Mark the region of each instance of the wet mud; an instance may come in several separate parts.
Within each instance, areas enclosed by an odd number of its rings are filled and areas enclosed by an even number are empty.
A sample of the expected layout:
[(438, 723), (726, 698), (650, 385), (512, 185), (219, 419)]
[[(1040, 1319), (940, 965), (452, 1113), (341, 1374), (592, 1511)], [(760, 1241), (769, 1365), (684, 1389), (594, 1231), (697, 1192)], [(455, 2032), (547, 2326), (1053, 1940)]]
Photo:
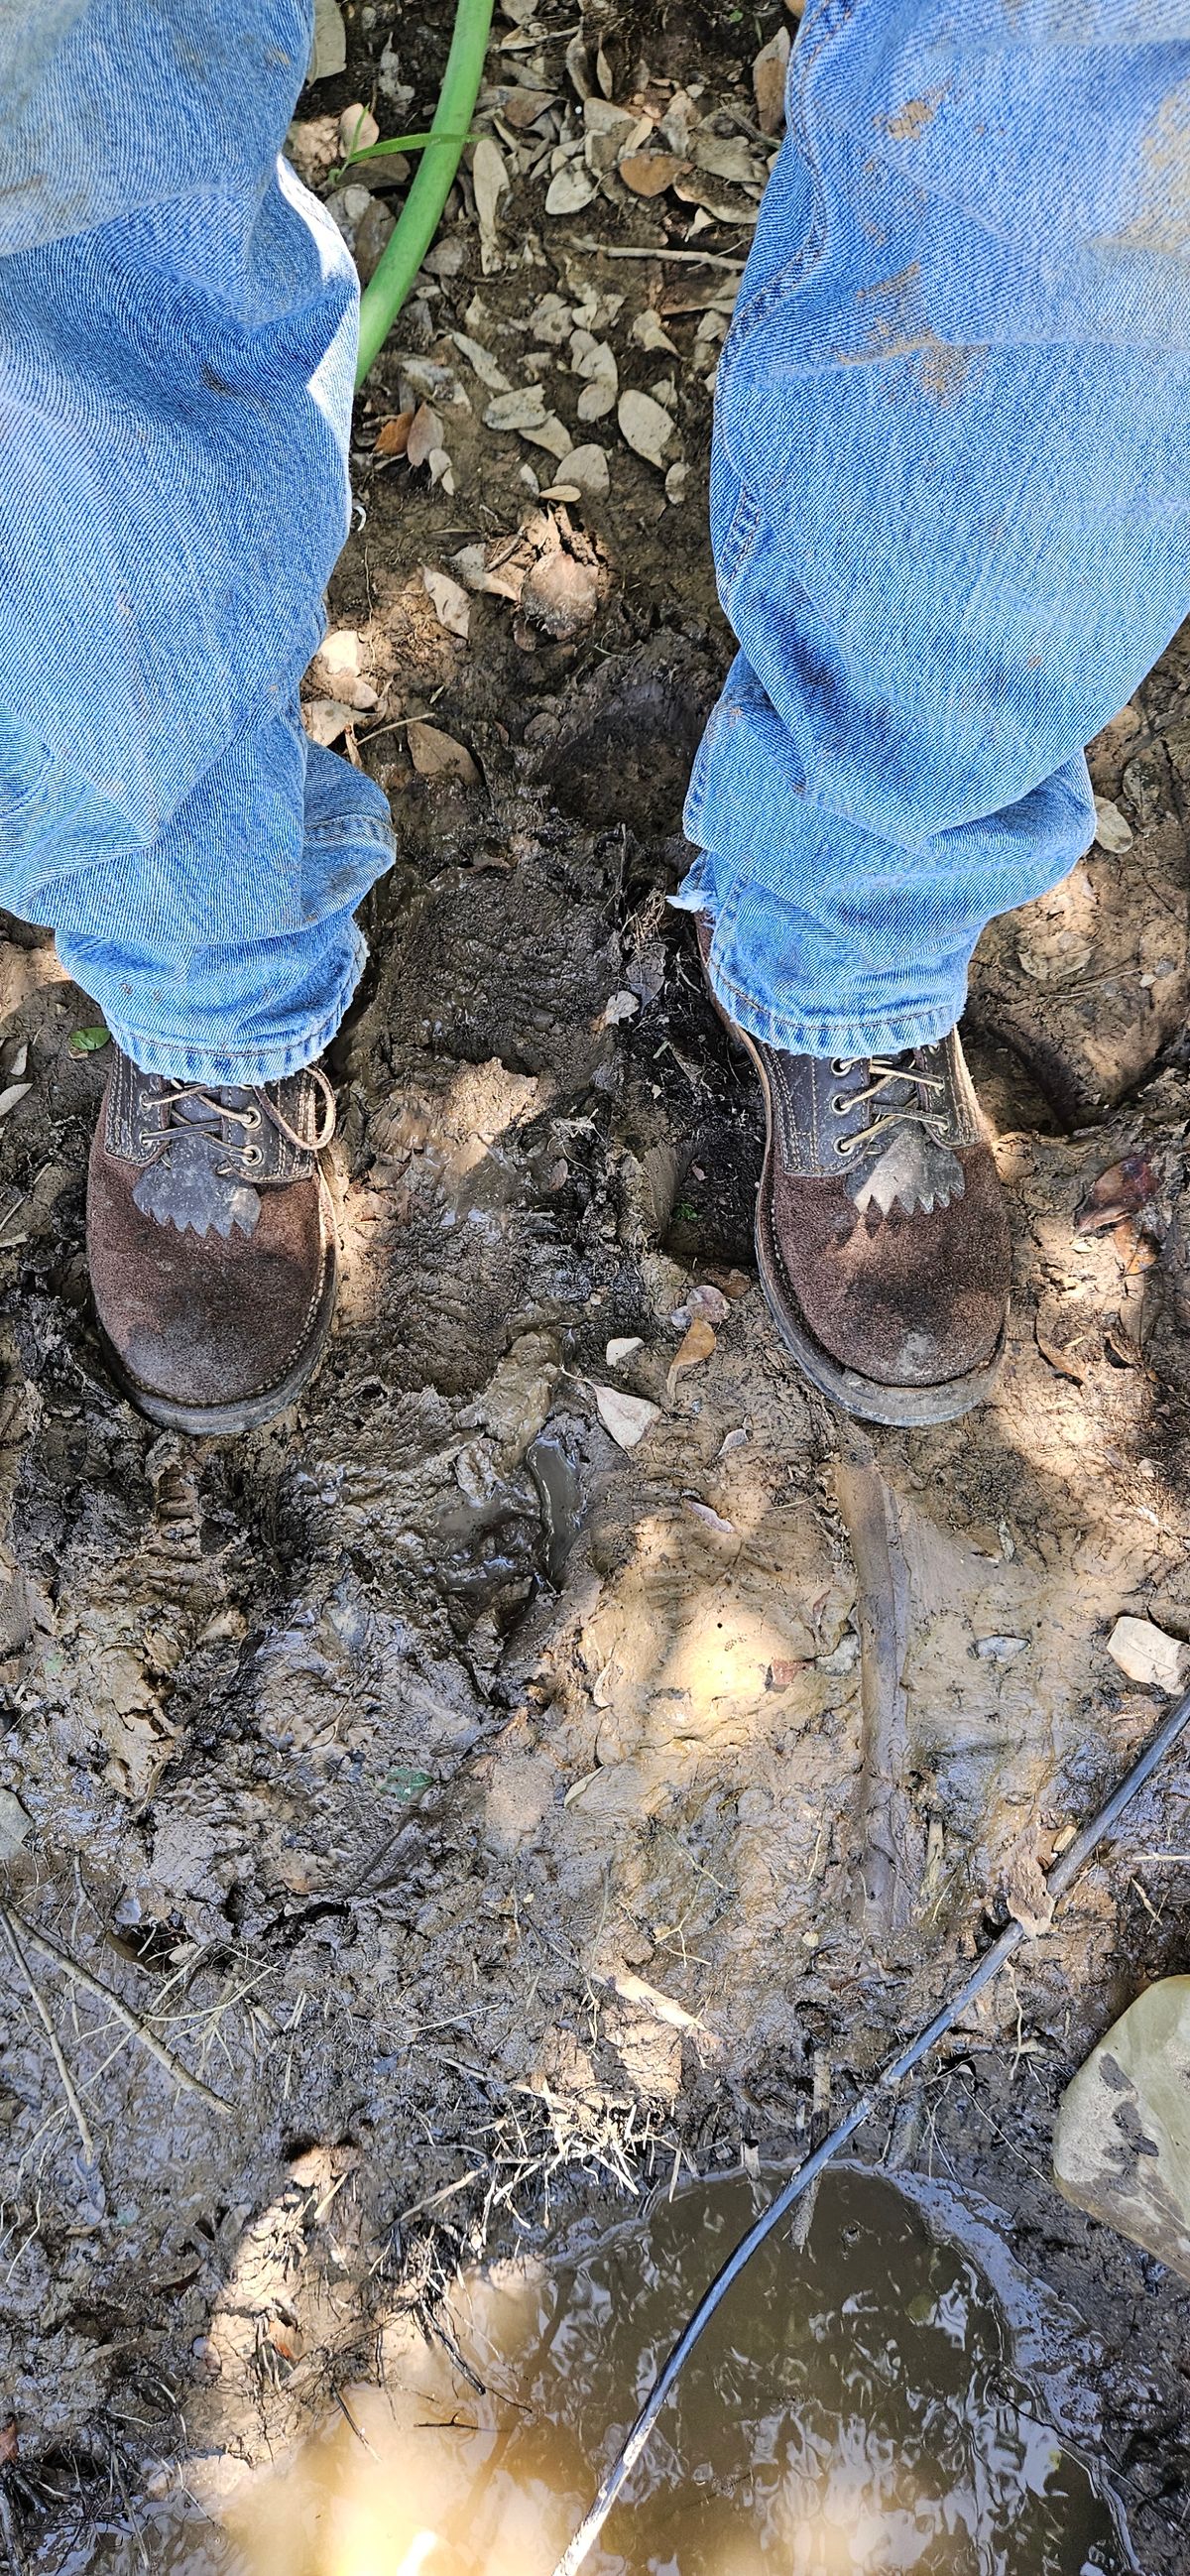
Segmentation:
[[(681, 788), (728, 655), (704, 538), (706, 394), (684, 426), (694, 471), (680, 511), (625, 449), (608, 499), (582, 510), (608, 564), (608, 597), (579, 642), (527, 631), (504, 599), (478, 596), (465, 649), (409, 607), (420, 568), (520, 517), (522, 448), (461, 414), (451, 433), (458, 498), (376, 468), (361, 430), (358, 528), (331, 599), (401, 695), (402, 717), (356, 737), (392, 797), (401, 856), (367, 910), (372, 966), (335, 1056), (345, 1297), (327, 1364), (295, 1412), (244, 1442), (191, 1444), (140, 1423), (104, 1377), (86, 1297), (82, 1188), (104, 1060), (70, 1051), (94, 1006), (61, 980), (50, 945), (14, 925), (0, 950), (1, 1072), (27, 1044), (29, 1091), (0, 1126), (0, 1668), (5, 1906), (34, 1936), (0, 1966), (0, 2445), (10, 2546), (166, 2490), (197, 2460), (260, 2464), (374, 2372), (385, 2334), (435, 2310), (460, 2264), (507, 2257), (597, 2193), (794, 2159), (941, 1994), (1155, 1727), (1162, 1703), (1123, 1680), (1104, 1643), (1123, 1611), (1190, 1637), (1184, 991), (1189, 873), (1179, 784), (1190, 656), (1179, 642), (1093, 758), (1134, 839), (989, 936), (973, 980), (972, 1055), (1014, 1207), (1017, 1288), (1001, 1392), (971, 1421), (921, 1435), (849, 1431), (799, 1380), (771, 1331), (750, 1262), (760, 1108), (749, 1072), (703, 998), (688, 926), (665, 908), (682, 868)], [(1188, 2290), (1062, 2202), (1048, 2180), (1053, 2108), (1079, 2057), (1149, 1978), (1186, 1963), (1186, 1770), (1175, 1762), (1130, 1809), (1124, 1833), (871, 2141), (908, 2178), (981, 2202), (1028, 2286), (1060, 2300), (1086, 2443), (1118, 2483), (1146, 2571), (1186, 2566)], [(399, 728), (412, 715), (466, 742), (478, 785), (418, 776)], [(593, 251), (585, 263), (623, 350), (647, 283)], [(503, 326), (564, 273), (548, 268), (483, 281)], [(658, 1408), (637, 1448), (618, 1446), (599, 1407), (607, 1387)], [(696, 1289), (711, 1290), (713, 1349), (677, 1369)], [(461, 327), (475, 280), (460, 279), (429, 319)], [(62, 2085), (40, 2004), (71, 2074), (94, 2154)]]

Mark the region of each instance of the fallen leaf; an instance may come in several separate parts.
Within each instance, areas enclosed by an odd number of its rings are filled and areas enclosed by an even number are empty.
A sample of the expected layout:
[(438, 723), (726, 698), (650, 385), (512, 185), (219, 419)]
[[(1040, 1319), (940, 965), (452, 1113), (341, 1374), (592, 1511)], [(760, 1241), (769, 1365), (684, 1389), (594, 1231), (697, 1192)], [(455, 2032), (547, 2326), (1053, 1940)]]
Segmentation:
[(632, 1450), (661, 1418), (660, 1407), (611, 1387), (594, 1385), (592, 1389), (600, 1419), (612, 1438), (625, 1450)]
[(1097, 846), (1111, 854), (1122, 854), (1132, 847), (1134, 838), (1133, 831), (1117, 804), (1110, 800), (1096, 796), (1094, 800), (1096, 820), (1094, 839)]
[(484, 425), (490, 429), (503, 431), (539, 428), (544, 424), (547, 414), (547, 405), (540, 387), (533, 386), (512, 390), (497, 396), (486, 408), (483, 415)]
[(1015, 1856), (1004, 1873), (1002, 1891), (1008, 1912), (1034, 1938), (1048, 1929), (1053, 1919), (1055, 1900), (1048, 1891), (1044, 1874), (1036, 1857), (1022, 1853)]
[(597, 1770), (583, 1775), (570, 1784), (564, 1795), (563, 1806), (568, 1807), (579, 1799), (599, 1775)]
[(732, 1522), (724, 1518), (711, 1506), (694, 1497), (685, 1496), (683, 1500), (683, 1508), (717, 1534), (736, 1536)]
[(14, 1793), (6, 1789), (0, 1789), (0, 1862), (6, 1861), (14, 1856), (26, 1839), (31, 1829), (31, 1820)]
[(305, 74), (307, 83), (337, 76), (346, 67), (346, 33), (342, 13), (335, 0), (314, 0), (314, 23), (312, 48)]
[(324, 748), (332, 746), (354, 722), (357, 710), (344, 700), (320, 697), (303, 702), (302, 708), (303, 725), (310, 740)]
[(716, 1346), (716, 1335), (711, 1325), (704, 1317), (695, 1316), (688, 1328), (668, 1371), (667, 1386), (669, 1394), (673, 1395), (678, 1374), (686, 1369), (700, 1364), (711, 1356)]
[(500, 112), (505, 122), (516, 131), (523, 131), (532, 126), (552, 103), (556, 92), (519, 86), (505, 99)]
[(110, 1033), (106, 1027), (90, 1026), (73, 1029), (69, 1041), (69, 1053), (76, 1055), (85, 1055), (98, 1051), (109, 1042)]
[(640, 1009), (639, 997), (628, 989), (611, 995), (603, 1012), (601, 1025), (611, 1026), (632, 1018)]
[(26, 1072), (28, 1056), (28, 1041), (22, 1041), (16, 1048), (11, 1062), (7, 1068), (8, 1081), (18, 1081)]
[(33, 1086), (27, 1081), (9, 1084), (0, 1093), (0, 1119), (5, 1118), (27, 1094)]
[(653, 198), (665, 192), (689, 165), (677, 155), (644, 150), (626, 154), (617, 164), (617, 175), (634, 194), (647, 199)]
[(660, 469), (664, 462), (664, 450), (674, 436), (674, 422), (665, 407), (649, 395), (630, 387), (620, 396), (617, 417), (622, 436), (633, 451)]
[(427, 463), (433, 451), (441, 447), (443, 435), (441, 420), (429, 405), (423, 402), (418, 407), (409, 426), (406, 445), (407, 462), (413, 471)]
[(475, 146), (471, 175), (475, 196), (481, 248), (481, 264), (484, 275), (490, 275), (500, 264), (497, 242), (497, 207), (509, 184), (508, 171), (498, 145), (491, 136), (482, 136)]
[(444, 573), (423, 565), (421, 569), (423, 582), (439, 622), (446, 631), (465, 641), (469, 635), (470, 600), (461, 584)]
[(559, 462), (559, 479), (575, 486), (582, 497), (605, 498), (610, 488), (610, 475), (606, 450), (596, 444), (589, 444), (568, 450)]
[(1095, 1233), (1114, 1226), (1121, 1217), (1135, 1214), (1157, 1193), (1158, 1179), (1144, 1153), (1136, 1151), (1104, 1170), (1080, 1202), (1074, 1216), (1074, 1232), (1080, 1235)]
[(618, 387), (618, 371), (616, 359), (609, 342), (596, 340), (588, 331), (577, 331), (572, 335), (570, 346), (572, 371), (582, 381), (583, 390), (578, 399), (577, 409), (580, 420), (588, 421), (605, 416), (614, 406)]
[(596, 194), (596, 182), (582, 163), (576, 161), (563, 166), (552, 178), (545, 199), (545, 211), (547, 215), (564, 215), (580, 211), (590, 203)]
[(453, 331), (451, 338), (478, 378), (490, 392), (502, 392), (510, 390), (510, 381), (491, 354), (478, 342), (466, 334)]
[(752, 67), (752, 81), (758, 122), (764, 134), (774, 134), (780, 131), (785, 119), (785, 91), (791, 47), (790, 31), (783, 26), (755, 57)]
[(643, 1347), (643, 1338), (639, 1336), (626, 1336), (607, 1341), (605, 1357), (608, 1365), (615, 1367), (621, 1367)]
[(1079, 1357), (1079, 1344), (1087, 1339), (1085, 1330), (1073, 1337), (1069, 1345), (1057, 1342), (1045, 1328), (1039, 1315), (1034, 1324), (1035, 1340), (1040, 1353), (1055, 1371), (1076, 1385), (1084, 1384), (1090, 1371), (1091, 1361), (1089, 1356), (1085, 1361)]
[(422, 720), (414, 720), (407, 727), (407, 739), (411, 759), (418, 774), (427, 779), (452, 778), (468, 786), (480, 785), (480, 773), (469, 751), (459, 742), (440, 729)]
[(1135, 1682), (1171, 1693), (1181, 1690), (1190, 1656), (1190, 1650), (1184, 1642), (1170, 1635), (1148, 1619), (1125, 1615), (1117, 1620), (1107, 1643), (1107, 1651), (1127, 1677)]
[(410, 410), (389, 417), (382, 424), (375, 443), (373, 455), (385, 457), (400, 457), (406, 454), (411, 427), (416, 414)]

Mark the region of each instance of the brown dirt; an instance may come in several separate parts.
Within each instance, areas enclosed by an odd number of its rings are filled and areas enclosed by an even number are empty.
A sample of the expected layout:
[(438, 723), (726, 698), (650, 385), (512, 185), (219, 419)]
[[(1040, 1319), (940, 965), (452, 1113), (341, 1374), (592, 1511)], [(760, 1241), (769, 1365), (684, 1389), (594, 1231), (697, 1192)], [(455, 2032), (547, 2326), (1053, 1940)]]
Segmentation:
[[(924, 1436), (845, 1433), (776, 1347), (749, 1265), (757, 1102), (700, 990), (686, 928), (664, 909), (682, 854), (683, 775), (729, 640), (715, 609), (704, 532), (708, 394), (691, 367), (697, 314), (670, 315), (678, 360), (643, 353), (630, 332), (667, 277), (649, 263), (613, 263), (570, 237), (660, 220), (636, 207), (543, 228), (538, 181), (512, 203), (505, 240), (522, 247), (482, 280), (463, 193), (446, 228), (468, 264), (414, 315), (422, 361), (469, 382), (473, 403), (444, 407), (456, 492), (369, 458), (378, 421), (400, 401), (398, 352), (361, 411), (358, 493), (367, 515), (335, 578), (331, 623), (358, 625), (387, 694), (356, 739), (393, 799), (400, 861), (371, 903), (365, 995), (338, 1049), (346, 1292), (332, 1355), (303, 1405), (268, 1432), (236, 1444), (190, 1444), (142, 1424), (102, 1374), (87, 1307), (82, 1184), (102, 1061), (67, 1049), (94, 1010), (15, 926), (0, 956), (5, 1039), (28, 1039), (33, 1089), (0, 1129), (4, 1780), (32, 1829), (6, 1874), (6, 1901), (115, 1992), (226, 2105), (226, 2118), (154, 2059), (41, 1952), (29, 1958), (79, 2084), (98, 2146), (96, 2171), (79, 2142), (16, 1963), (5, 1965), (1, 2350), (15, 2459), (6, 2474), (16, 2523), (31, 2533), (78, 2475), (117, 2495), (197, 2451), (248, 2458), (284, 2440), (459, 2258), (535, 2228), (611, 2166), (663, 2171), (795, 2155), (828, 2085), (836, 2107), (947, 1988), (991, 1916), (1098, 1800), (1160, 1713), (1106, 1656), (1121, 1611), (1189, 1635), (1186, 1324), (1190, 1250), (1182, 1202), (1188, 866), (1180, 803), (1187, 646), (1177, 646), (1096, 758), (1139, 836), (1125, 862), (1096, 855), (1077, 887), (990, 933), (977, 976), (976, 1063), (1012, 1189), (1017, 1288), (1001, 1394), (972, 1421)], [(1113, 2015), (1150, 1976), (1185, 1964), (1185, 1766), (1174, 1763), (1134, 1810), (1110, 1856), (950, 2047), (891, 2125), (904, 2168), (936, 2173), (994, 2210), (1017, 2262), (1068, 2314), (1089, 2436), (1117, 2480), (1146, 2570), (1185, 2567), (1187, 2291), (1135, 2250), (1079, 2219), (1047, 2182), (1048, 2139), (1062, 2082)], [(668, 508), (660, 479), (604, 423), (612, 491), (571, 515), (600, 541), (609, 593), (593, 625), (564, 645), (475, 601), (464, 647), (427, 617), (418, 568), (514, 528), (549, 458), (482, 427), (483, 397), (443, 334), (481, 336), (512, 374), (516, 324), (544, 292), (625, 296), (601, 329), (628, 381), (678, 380), (686, 499)], [(862, 1756), (886, 1675), (863, 1670), (873, 1528), (883, 1526), (897, 1750), (894, 1866), (873, 1921)], [(751, 94), (721, 26), (642, 8), (619, 77), (643, 44), (658, 75), (694, 76), (747, 112)], [(1079, 1232), (1075, 1216), (1097, 1177), (1130, 1153), (1149, 1162), (1148, 1199), (1112, 1229)], [(400, 725), (421, 714), (465, 742), (479, 787), (427, 783), (411, 769)], [(670, 1380), (693, 1281), (739, 1288), (703, 1363)], [(603, 1429), (592, 1389), (613, 1382), (661, 1407), (630, 1455)], [(423, 103), (448, 11), (403, 72)], [(361, 58), (378, 57), (388, 13), (362, 11)]]

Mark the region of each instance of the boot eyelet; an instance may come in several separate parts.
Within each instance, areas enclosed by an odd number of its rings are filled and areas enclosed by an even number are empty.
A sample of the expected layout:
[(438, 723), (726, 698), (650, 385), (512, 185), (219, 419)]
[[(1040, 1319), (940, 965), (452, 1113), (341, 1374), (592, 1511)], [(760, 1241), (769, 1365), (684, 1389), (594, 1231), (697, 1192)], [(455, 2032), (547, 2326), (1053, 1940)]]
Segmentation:
[(843, 1159), (849, 1158), (856, 1140), (851, 1140), (843, 1138), (836, 1138), (834, 1145), (834, 1150), (837, 1156)]
[(852, 1104), (844, 1096), (837, 1094), (832, 1097), (830, 1106), (833, 1115), (838, 1118), (848, 1115)]
[(265, 1156), (262, 1148), (255, 1145), (247, 1145), (241, 1149), (241, 1160), (246, 1164), (254, 1168), (263, 1163)]
[(834, 1057), (831, 1061), (831, 1070), (837, 1077), (844, 1077), (854, 1069), (854, 1060), (846, 1060)]
[(262, 1113), (258, 1107), (252, 1106), (245, 1112), (241, 1113), (242, 1123), (246, 1129), (259, 1129), (262, 1123)]

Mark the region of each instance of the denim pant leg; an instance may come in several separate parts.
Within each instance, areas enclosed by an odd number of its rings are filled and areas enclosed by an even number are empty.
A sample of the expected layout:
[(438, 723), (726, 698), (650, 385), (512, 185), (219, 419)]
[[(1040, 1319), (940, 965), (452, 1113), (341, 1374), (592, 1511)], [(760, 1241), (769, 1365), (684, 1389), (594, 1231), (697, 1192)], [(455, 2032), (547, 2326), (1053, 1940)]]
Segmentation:
[(212, 1081), (273, 1079), (313, 1059), (336, 1027), (363, 963), (352, 909), (392, 856), (387, 801), (372, 781), (305, 740), (296, 685), (323, 629), (322, 590), (348, 526), (347, 444), (358, 312), (355, 273), (333, 225), (277, 155), (309, 51), (307, 0), (194, 0), (183, 47), (169, 13), (144, 0), (86, 0), (73, 10), (33, 13), (32, 28), (0, 27), (0, 87), (11, 110), (0, 137), (0, 903), (55, 930), (63, 962), (96, 998), (120, 1044), (147, 1070)]
[(812, 0), (791, 62), (788, 137), (767, 196), (720, 374), (711, 514), (721, 594), (741, 646), (695, 764), (686, 829), (702, 851), (676, 900), (715, 916), (711, 976), (730, 1015), (768, 1043), (819, 1056), (874, 1054), (937, 1038), (960, 1016), (970, 954), (986, 921), (1054, 884), (1090, 844), (1094, 819), (1082, 746), (1128, 696), (1190, 604), (1190, 0), (1016, 0)]

